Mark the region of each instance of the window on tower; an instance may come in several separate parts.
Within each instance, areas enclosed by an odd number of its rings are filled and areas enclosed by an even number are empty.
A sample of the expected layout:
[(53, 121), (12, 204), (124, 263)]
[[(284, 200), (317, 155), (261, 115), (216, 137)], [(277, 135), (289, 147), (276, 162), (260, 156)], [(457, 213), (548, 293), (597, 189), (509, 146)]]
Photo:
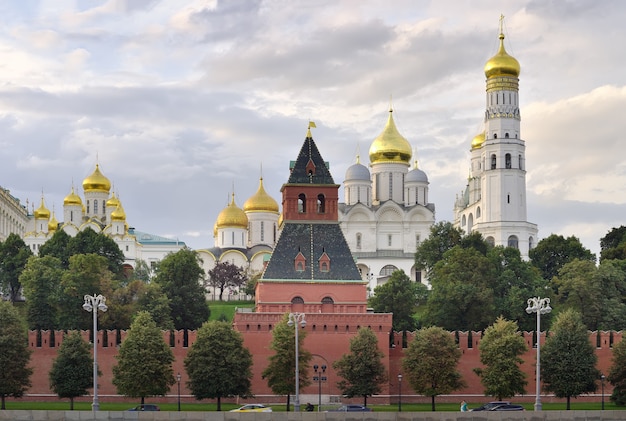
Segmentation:
[(357, 233), (356, 236), (356, 246), (357, 250), (360, 250), (362, 245), (362, 237), (361, 233)]
[(325, 213), (325, 198), (323, 194), (319, 194), (317, 198), (317, 212), (320, 213)]
[(506, 169), (510, 169), (512, 168), (512, 164), (511, 155), (512, 154), (508, 153), (505, 156), (505, 163)]
[(513, 235), (508, 238), (507, 245), (509, 247), (516, 248), (517, 250), (518, 246), (518, 240), (517, 236)]
[(497, 155), (493, 154), (491, 156), (491, 170), (496, 169), (496, 156)]
[(90, 202), (88, 199), (86, 202), (86, 211), (88, 215), (90, 212)]
[(298, 197), (298, 212), (301, 213), (306, 213), (306, 196), (304, 193), (300, 193)]

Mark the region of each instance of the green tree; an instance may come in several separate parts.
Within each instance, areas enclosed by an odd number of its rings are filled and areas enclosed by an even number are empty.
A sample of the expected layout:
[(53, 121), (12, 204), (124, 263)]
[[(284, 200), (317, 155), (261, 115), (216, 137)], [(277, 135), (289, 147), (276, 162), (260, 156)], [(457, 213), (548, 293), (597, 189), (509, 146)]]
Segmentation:
[(413, 390), (419, 394), (431, 397), (431, 409), (435, 412), (435, 399), (437, 395), (447, 394), (466, 386), (457, 368), (461, 356), (461, 352), (450, 333), (439, 327), (429, 327), (418, 330), (414, 339), (409, 344), (402, 362), (402, 368), (409, 383)]
[(382, 385), (387, 382), (388, 378), (385, 367), (382, 361), (384, 354), (378, 347), (378, 341), (375, 334), (368, 328), (359, 328), (357, 335), (350, 340), (350, 352), (344, 355), (338, 360), (333, 363), (333, 367), (337, 372), (338, 376), (342, 378), (337, 384), (338, 387), (345, 396), (349, 398), (357, 396), (363, 397), (365, 407), (367, 404), (367, 397), (380, 393), (382, 389)]
[(392, 274), (388, 281), (383, 284), (377, 286), (374, 290), (374, 295), (368, 299), (369, 306), (373, 308), (375, 312), (389, 313), (393, 313), (393, 329), (397, 331), (412, 331), (418, 326), (414, 316), (419, 303), (425, 303), (428, 292), (426, 286), (420, 283), (412, 282), (408, 276), (401, 270), (396, 270)]
[(529, 256), (533, 265), (539, 269), (543, 278), (549, 281), (558, 274), (559, 270), (567, 263), (577, 259), (595, 262), (595, 255), (589, 250), (585, 248), (577, 237), (573, 236), (566, 238), (560, 235), (553, 234), (539, 241), (536, 246), (529, 251)]
[(491, 260), (473, 248), (464, 248), (457, 246), (444, 254), (443, 259), (436, 264), (430, 277), (431, 289), (423, 316), (425, 325), (436, 325), (448, 330), (482, 330), (496, 319), (496, 314), (492, 286), (496, 283), (497, 275)]
[(583, 323), (580, 314), (568, 308), (557, 316), (552, 327), (552, 334), (546, 340), (545, 344), (541, 349), (541, 378), (544, 384), (544, 390), (554, 393), (557, 398), (566, 398), (568, 411), (570, 407), (570, 401), (572, 397), (577, 397), (582, 394), (595, 391), (597, 387), (596, 382), (600, 373), (595, 367), (597, 359), (594, 348), (590, 342), (587, 329)]
[(418, 246), (415, 256), (416, 268), (426, 270), (429, 278), (432, 271), (436, 263), (442, 260), (444, 254), (455, 246), (459, 245), (463, 236), (463, 232), (460, 228), (455, 228), (451, 222), (444, 221), (431, 225), (429, 237)]
[(85, 254), (96, 254), (105, 258), (108, 264), (108, 269), (117, 276), (121, 277), (125, 259), (123, 253), (113, 239), (103, 233), (97, 233), (91, 229), (85, 229), (70, 239), (67, 246), (67, 250), (70, 255)]
[(141, 404), (144, 404), (145, 398), (151, 396), (160, 396), (165, 395), (176, 381), (173, 374), (172, 364), (174, 357), (170, 348), (164, 341), (162, 332), (152, 319), (149, 312), (137, 312), (127, 337), (122, 343), (116, 358), (118, 363), (113, 368), (113, 383), (120, 394), (135, 398), (141, 398)]
[(152, 283), (146, 285), (142, 290), (142, 293), (138, 295), (137, 300), (138, 309), (149, 312), (156, 324), (163, 330), (173, 330), (174, 326), (170, 312), (170, 300), (158, 284)]
[(626, 406), (626, 341), (623, 340), (613, 346), (612, 353), (612, 364), (607, 379), (609, 383), (613, 385), (614, 388), (610, 398), (612, 402), (619, 406)]
[(168, 255), (159, 263), (154, 282), (159, 285), (170, 301), (170, 313), (176, 329), (196, 329), (208, 320), (210, 313), (206, 302), (205, 291), (202, 285), (204, 271), (201, 267), (197, 253), (190, 249), (185, 248), (175, 253)]
[(27, 313), (29, 328), (37, 330), (49, 330), (56, 329), (58, 325), (57, 305), (58, 303), (61, 280), (63, 273), (62, 263), (58, 258), (51, 256), (40, 257), (32, 256), (28, 261), (23, 271), (20, 276), (20, 281), (23, 287), (23, 292), (26, 299)]
[(31, 352), (28, 346), (27, 333), (27, 329), (26, 325), (19, 315), (16, 309), (8, 302), (0, 300), (0, 392), (1, 404), (0, 409), (6, 409), (5, 399), (10, 396), (18, 398), (22, 396), (26, 390), (31, 386), (30, 377), (32, 373), (32, 369), (28, 367)]
[(221, 399), (235, 396), (246, 397), (251, 396), (252, 358), (250, 351), (244, 347), (242, 335), (233, 329), (230, 323), (218, 321), (210, 321), (203, 324), (197, 332), (197, 337), (184, 361), (185, 368), (189, 378), (187, 385), (194, 396), (199, 400), (208, 398), (217, 399), (217, 410), (221, 412)]
[[(290, 408), (290, 395), (295, 393), (295, 329), (300, 327), (288, 325), (288, 314), (285, 314), (282, 320), (276, 325), (272, 331), (272, 341), (269, 348), (276, 353), (269, 357), (269, 363), (262, 373), (262, 378), (266, 380), (272, 391), (278, 395), (287, 395), (286, 408), (288, 412)], [(300, 329), (298, 337), (298, 351), (299, 357), (298, 361), (299, 383), (300, 388), (306, 387), (310, 384), (310, 380), (308, 376), (309, 368), (309, 364), (312, 357), (311, 353), (303, 347), (303, 342), (306, 336), (306, 330)]]
[(0, 292), (7, 295), (11, 302), (15, 302), (20, 299), (21, 291), (21, 284), (19, 280), (20, 275), (28, 259), (32, 254), (31, 250), (17, 234), (11, 233), (2, 244), (0, 242)]
[(136, 280), (140, 280), (145, 283), (149, 283), (152, 277), (152, 271), (150, 267), (145, 260), (139, 259), (135, 261), (135, 267), (132, 273), (132, 279)]
[(479, 375), (484, 388), (485, 396), (493, 396), (498, 400), (526, 393), (525, 387), (527, 383), (525, 376), (520, 367), (523, 362), (521, 355), (528, 351), (523, 337), (519, 334), (518, 323), (499, 317), (494, 324), (487, 328), (479, 346), (481, 363), (486, 367), (473, 369)]
[(54, 361), (49, 376), (51, 389), (61, 398), (70, 398), (70, 409), (74, 410), (74, 398), (88, 394), (88, 389), (93, 386), (93, 359), (91, 355), (91, 345), (83, 340), (78, 330), (68, 334), (64, 339), (58, 351), (57, 357)]
[(68, 247), (71, 237), (62, 229), (57, 231), (39, 248), (38, 255), (40, 257), (55, 257), (59, 259), (63, 269), (69, 268), (69, 262), (70, 252)]
[(225, 261), (216, 263), (215, 267), (208, 272), (208, 279), (207, 284), (216, 289), (219, 289), (219, 300), (222, 301), (224, 290), (231, 287), (238, 288), (246, 284), (248, 278), (241, 268), (227, 261)]
[(626, 226), (621, 226), (618, 228), (614, 228), (603, 237), (600, 240), (600, 244), (601, 248), (600, 257), (601, 262), (609, 259), (626, 260)]

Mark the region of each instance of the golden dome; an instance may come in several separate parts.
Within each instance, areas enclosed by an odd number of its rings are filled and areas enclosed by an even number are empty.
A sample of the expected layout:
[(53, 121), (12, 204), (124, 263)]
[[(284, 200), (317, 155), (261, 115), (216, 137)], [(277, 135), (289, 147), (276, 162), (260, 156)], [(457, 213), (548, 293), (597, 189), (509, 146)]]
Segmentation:
[(76, 194), (75, 193), (73, 185), (71, 191), (64, 199), (64, 206), (77, 205), (82, 205), (82, 201), (80, 197)]
[(477, 149), (481, 147), (485, 140), (485, 131), (482, 131), (484, 132), (478, 134), (472, 139), (471, 146), (472, 149)]
[(59, 223), (54, 214), (54, 212), (53, 211), (52, 216), (48, 224), (48, 231), (51, 232), (56, 231)]
[(264, 189), (263, 183), (263, 179), (261, 176), (260, 180), (259, 187), (256, 193), (252, 196), (244, 203), (243, 210), (245, 212), (269, 212), (278, 213), (278, 204), (272, 197), (268, 195)]
[(50, 212), (45, 206), (44, 199), (42, 195), (40, 207), (34, 211), (34, 215), (35, 219), (44, 219), (48, 220), (50, 217)]
[[(119, 200), (116, 208), (111, 214), (111, 221), (125, 221), (126, 219), (126, 215), (121, 203), (120, 204)], [(108, 206), (108, 201), (107, 204)]]
[(101, 172), (99, 168), (99, 164), (96, 164), (96, 168), (92, 174), (83, 180), (83, 188), (85, 192), (104, 192), (109, 193), (111, 186), (109, 179), (104, 176)]
[(393, 109), (390, 109), (387, 123), (383, 131), (373, 142), (369, 150), (370, 164), (386, 162), (400, 162), (408, 164), (410, 163), (412, 152), (410, 144), (398, 131), (392, 116)]
[(114, 192), (113, 192), (111, 196), (106, 202), (106, 207), (112, 207), (117, 208), (118, 204), (119, 206), (121, 202), (120, 201), (116, 196)]
[(226, 227), (241, 228), (248, 229), (248, 219), (246, 215), (243, 210), (238, 207), (235, 203), (234, 196), (233, 192), (231, 202), (226, 208), (222, 210), (218, 216), (216, 223), (216, 228), (224, 228)]
[(500, 76), (508, 76), (519, 77), (521, 68), (518, 61), (507, 53), (504, 46), (504, 34), (501, 32), (499, 36), (500, 44), (497, 54), (490, 58), (486, 63), (484, 67), (485, 76), (488, 78)]

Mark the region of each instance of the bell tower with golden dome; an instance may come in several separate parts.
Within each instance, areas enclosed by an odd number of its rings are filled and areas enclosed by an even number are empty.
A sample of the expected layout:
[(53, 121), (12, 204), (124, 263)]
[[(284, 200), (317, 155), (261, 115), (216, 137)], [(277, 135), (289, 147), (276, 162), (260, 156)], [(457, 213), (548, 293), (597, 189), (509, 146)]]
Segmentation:
[(103, 175), (99, 168), (99, 164), (96, 164), (96, 167), (92, 174), (85, 178), (82, 183), (85, 197), (86, 215), (88, 219), (96, 217), (101, 222), (106, 222), (106, 202), (109, 198), (109, 194), (111, 187), (111, 183), (108, 178)]
[(520, 64), (515, 58), (508, 54), (504, 46), (503, 17), (500, 18), (499, 51), (485, 63), (484, 70), (486, 81), (486, 108), (484, 118), (484, 131), (473, 138), (470, 150), (471, 155), (470, 172), (467, 185), (463, 194), (457, 198), (454, 210), (454, 224), (468, 233), (478, 230), (491, 245), (517, 247), (524, 258), (528, 258), (528, 252), (537, 242), (537, 225), (527, 222), (525, 141), (521, 139), (520, 125), (521, 119), (519, 107), (519, 86)]

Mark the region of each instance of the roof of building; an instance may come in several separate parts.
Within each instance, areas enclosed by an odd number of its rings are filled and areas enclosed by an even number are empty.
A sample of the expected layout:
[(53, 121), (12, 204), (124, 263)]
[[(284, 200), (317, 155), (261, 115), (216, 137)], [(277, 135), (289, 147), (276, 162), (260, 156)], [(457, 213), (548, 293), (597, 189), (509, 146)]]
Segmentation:
[[(335, 184), (327, 165), (323, 159), (312, 137), (308, 135), (307, 136), (296, 160), (291, 169), (291, 173), (287, 184)], [(314, 167), (314, 171), (310, 171), (312, 164)]]
[(129, 228), (128, 233), (135, 236), (138, 243), (145, 244), (175, 244), (185, 246), (185, 243), (176, 239), (169, 238), (148, 233), (137, 230), (133, 228)]

